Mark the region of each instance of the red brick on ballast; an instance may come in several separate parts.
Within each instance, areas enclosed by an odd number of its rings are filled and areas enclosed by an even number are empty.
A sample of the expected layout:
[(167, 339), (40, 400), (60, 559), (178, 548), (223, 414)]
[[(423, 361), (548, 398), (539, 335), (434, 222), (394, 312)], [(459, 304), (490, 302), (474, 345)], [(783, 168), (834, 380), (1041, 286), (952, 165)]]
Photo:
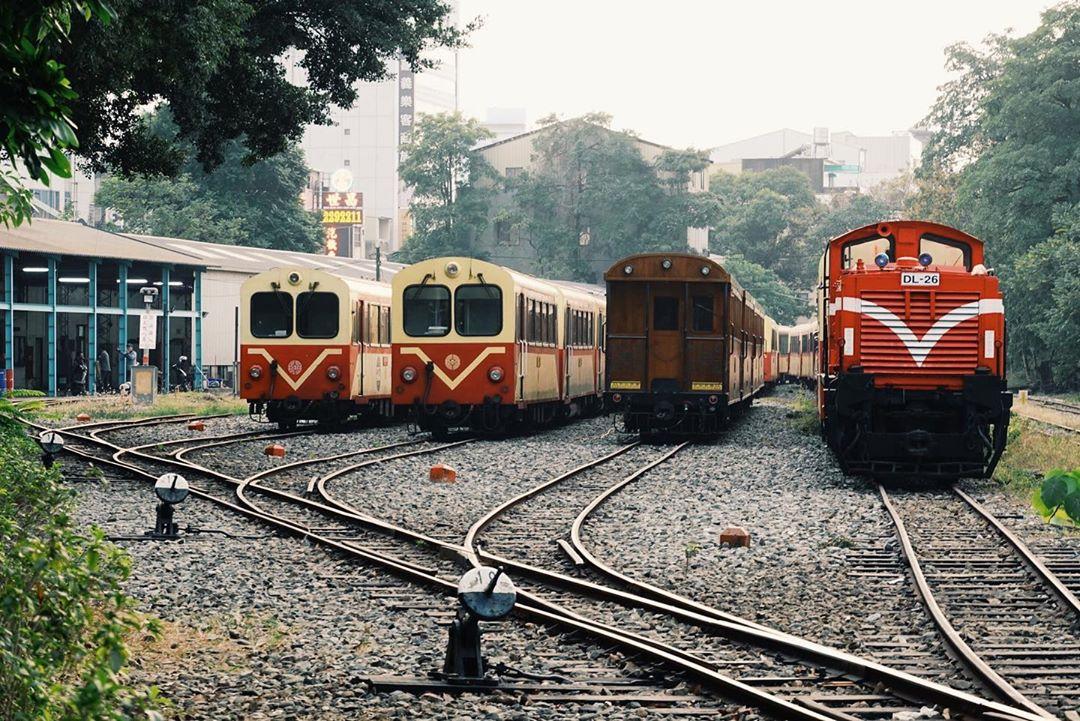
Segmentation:
[(431, 467), (429, 474), (429, 479), (434, 482), (455, 483), (457, 478), (457, 471), (453, 468), (447, 465), (441, 463), (437, 463)]
[(720, 541), (722, 545), (727, 545), (737, 547), (749, 547), (750, 543), (750, 535), (748, 531), (742, 527), (732, 526), (726, 528), (721, 532)]

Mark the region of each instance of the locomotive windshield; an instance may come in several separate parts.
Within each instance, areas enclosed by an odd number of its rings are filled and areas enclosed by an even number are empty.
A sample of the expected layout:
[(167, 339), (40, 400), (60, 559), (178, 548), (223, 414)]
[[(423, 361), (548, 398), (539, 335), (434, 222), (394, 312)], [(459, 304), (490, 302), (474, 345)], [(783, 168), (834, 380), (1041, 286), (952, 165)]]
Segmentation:
[(455, 327), (458, 334), (464, 336), (496, 336), (502, 331), (502, 295), (499, 287), (489, 284), (482, 285), (465, 285), (458, 287), (455, 293)]
[(894, 241), (890, 238), (877, 236), (853, 241), (843, 244), (842, 259), (842, 268), (845, 270), (857, 268), (857, 262), (861, 260), (866, 268), (873, 267), (876, 256), (883, 252), (887, 253), (890, 260), (895, 262), (895, 248)]
[(338, 297), (334, 293), (326, 292), (304, 292), (299, 294), (296, 303), (296, 320), (297, 334), (303, 338), (333, 338), (338, 335), (339, 313)]
[(259, 292), (252, 294), (250, 301), (250, 333), (257, 338), (282, 338), (290, 336), (292, 332), (293, 300), (292, 294), (280, 291), (270, 292)]
[(920, 237), (919, 254), (930, 254), (933, 265), (963, 267), (970, 271), (972, 266), (971, 259), (971, 246), (965, 242), (934, 236), (927, 234)]
[(439, 337), (447, 335), (450, 329), (450, 292), (447, 287), (439, 285), (412, 285), (405, 288), (403, 293), (402, 316), (405, 333), (412, 337)]

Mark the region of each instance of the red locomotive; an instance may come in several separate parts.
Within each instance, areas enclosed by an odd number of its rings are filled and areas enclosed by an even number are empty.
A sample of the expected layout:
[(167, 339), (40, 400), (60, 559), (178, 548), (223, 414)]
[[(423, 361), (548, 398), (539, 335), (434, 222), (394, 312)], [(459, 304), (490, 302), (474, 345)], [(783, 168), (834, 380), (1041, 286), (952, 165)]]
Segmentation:
[(818, 301), (821, 338), (818, 355), (818, 395), (823, 434), (846, 471), (880, 477), (930, 478), (989, 477), (1004, 450), (1011, 403), (1005, 384), (1005, 324), (999, 280), (985, 267), (983, 242), (954, 228), (927, 222), (901, 221), (880, 223), (854, 230), (830, 241), (825, 252)]

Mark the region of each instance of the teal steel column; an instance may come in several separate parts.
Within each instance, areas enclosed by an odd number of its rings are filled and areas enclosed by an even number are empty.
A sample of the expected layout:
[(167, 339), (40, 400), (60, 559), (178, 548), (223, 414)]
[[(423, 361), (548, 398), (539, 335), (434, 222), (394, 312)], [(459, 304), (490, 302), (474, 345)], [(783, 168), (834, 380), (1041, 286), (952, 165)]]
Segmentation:
[[(9, 371), (13, 382), (14, 378), (14, 310), (13, 306), (14, 268), (14, 257), (6, 253), (3, 257), (4, 269), (4, 276), (6, 280), (4, 292), (4, 299), (7, 309), (4, 332), (5, 368), (5, 373)], [(6, 390), (11, 391), (12, 387)]]
[(162, 284), (161, 289), (162, 319), (162, 332), (163, 338), (161, 339), (162, 349), (161, 356), (163, 380), (163, 389), (165, 393), (170, 393), (170, 355), (169, 351), (170, 325), (170, 270), (167, 266), (163, 266), (161, 272)]
[(201, 388), (205, 382), (205, 376), (202, 369), (202, 334), (201, 269), (194, 269), (193, 296), (193, 307), (194, 311), (193, 328), (192, 369), (192, 379), (194, 384), (196, 376)]
[(98, 264), (96, 260), (91, 260), (89, 266), (89, 295), (88, 302), (91, 308), (90, 321), (88, 332), (88, 357), (87, 361), (88, 367), (87, 392), (93, 395), (96, 391), (96, 382), (98, 355), (97, 350), (97, 278)]
[(57, 326), (58, 316), (56, 308), (57, 292), (57, 260), (51, 256), (48, 260), (48, 284), (47, 289), (49, 310), (47, 326), (48, 349), (47, 354), (47, 392), (54, 397), (58, 395), (57, 361)]
[(128, 363), (126, 355), (128, 336), (128, 295), (127, 291), (128, 267), (127, 263), (119, 263), (119, 297), (121, 313), (118, 329), (118, 356), (117, 360), (118, 366), (116, 380), (118, 385), (129, 381), (128, 374)]

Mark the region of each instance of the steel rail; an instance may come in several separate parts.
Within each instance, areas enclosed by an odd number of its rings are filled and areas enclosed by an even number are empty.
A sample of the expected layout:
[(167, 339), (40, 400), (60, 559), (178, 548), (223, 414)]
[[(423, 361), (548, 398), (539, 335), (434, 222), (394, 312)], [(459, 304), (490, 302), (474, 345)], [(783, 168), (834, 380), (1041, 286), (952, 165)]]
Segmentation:
[(1043, 719), (1054, 719), (1054, 716), (1026, 697), (995, 671), (977, 654), (956, 630), (938, 603), (927, 581), (903, 521), (883, 486), (879, 484), (878, 489), (884, 505), (892, 521), (901, 544), (903, 555), (907, 562), (915, 583), (915, 588), (947, 645), (957, 654), (962, 663), (997, 695)]
[[(639, 444), (633, 443), (613, 453), (582, 465), (528, 490), (501, 504), (473, 524), (465, 538), (464, 550), (474, 567), (485, 560), (532, 577), (589, 595), (667, 615), (711, 631), (729, 639), (736, 639), (758, 647), (777, 651), (865, 679), (882, 682), (900, 694), (910, 694), (916, 702), (932, 699), (936, 702), (959, 706), (986, 718), (1026, 719), (1032, 721), (1045, 718), (938, 684), (870, 660), (800, 638), (696, 602), (658, 588), (641, 584), (601, 563), (579, 542), (575, 549), (585, 553), (586, 560), (611, 571), (613, 579), (625, 580), (630, 587), (647, 587), (651, 592), (640, 595), (597, 584), (486, 552), (477, 547), (477, 536), (502, 513), (558, 483), (597, 466)], [(685, 443), (635, 471), (616, 484), (617, 491), (653, 468), (668, 460), (689, 444)], [(602, 499), (594, 505), (594, 509), (614, 492), (602, 494)], [(541, 601), (533, 597), (533, 604)]]
[[(882, 670), (882, 677), (901, 682), (907, 679), (917, 688), (927, 692), (925, 698), (939, 697), (955, 708), (974, 710), (981, 717), (1033, 721), (1044, 718), (988, 701), (896, 671), (795, 637), (786, 638), (741, 625), (703, 617), (699, 621), (720, 631), (726, 631), (729, 637), (741, 639), (763, 648), (772, 648), (813, 659), (815, 655), (824, 652), (823, 658), (846, 659), (855, 662), (848, 668), (855, 670), (862, 668), (868, 671)], [(381, 553), (324, 537), (310, 529), (222, 499), (199, 489), (193, 489), (193, 495), (201, 497), (255, 519), (264, 521), (272, 525), (284, 524), (291, 534), (309, 538), (416, 580), (434, 581), (443, 586), (456, 588), (451, 582), (422, 572), (394, 558)], [(580, 589), (584, 587), (612, 598), (621, 598), (626, 602), (679, 616), (688, 616), (684, 609), (670, 608), (649, 599), (552, 573), (542, 569), (532, 569), (502, 558), (508, 567), (517, 567), (526, 572), (531, 570), (549, 579), (561, 579), (570, 586)], [(260, 487), (261, 492), (333, 515), (367, 523), (373, 521), (379, 527), (394, 530), (408, 538), (424, 539), (416, 533), (368, 516), (359, 516), (288, 493)], [(131, 464), (111, 458), (102, 458), (68, 446), (65, 451), (127, 471), (153, 481), (156, 477)], [(233, 484), (241, 483), (239, 479), (181, 461), (137, 453), (150, 461), (190, 469)], [(601, 638), (608, 631), (588, 621), (567, 618), (569, 625)], [(434, 539), (428, 539), (433, 545), (464, 555), (465, 549)], [(787, 700), (772, 698), (783, 703), (787, 713), (803, 714), (807, 709), (796, 706), (792, 708)], [(647, 645), (642, 651), (654, 656), (659, 649)], [(102, 439), (93, 439), (98, 445), (120, 447)], [(665, 653), (682, 654), (679, 649), (669, 647)], [(805, 718), (799, 715), (780, 718)], [(726, 681), (733, 680), (718, 674)], [(638, 645), (644, 641), (634, 640)], [(73, 434), (83, 440), (87, 438)], [(622, 642), (612, 638), (613, 642)]]
[(1058, 597), (1064, 606), (1080, 619), (1080, 600), (1072, 592), (1014, 532), (1003, 524), (995, 515), (954, 484), (951, 489), (997, 531), (1014, 549), (1025, 563)]
[[(756, 688), (729, 677), (701, 662), (689, 660), (680, 649), (651, 642), (646, 643), (632, 635), (542, 608), (519, 603), (515, 607), (514, 613), (550, 626), (569, 629), (643, 654), (659, 662), (673, 666), (705, 683), (725, 697), (748, 703), (762, 710), (793, 721), (835, 721), (835, 717), (827, 716)], [(425, 586), (438, 588), (448, 595), (456, 595), (456, 583), (438, 577), (387, 555), (342, 541), (329, 538), (282, 517), (222, 499), (195, 486), (189, 486), (190, 495), (211, 502), (294, 535), (313, 541)], [(92, 460), (100, 461), (154, 482), (157, 477), (137, 467), (112, 458), (104, 459), (74, 448), (66, 448), (68, 452)]]
[[(149, 427), (181, 422), (198, 418), (207, 419), (224, 417), (230, 414), (219, 414), (207, 416), (199, 416), (195, 414), (169, 414), (171, 415), (149, 416), (144, 418), (103, 420), (95, 422), (79, 423), (58, 428), (51, 430), (73, 432), (78, 430), (93, 429), (98, 432), (106, 432), (110, 430), (122, 430), (132, 427)], [(115, 428), (102, 428), (102, 426), (115, 426)]]

